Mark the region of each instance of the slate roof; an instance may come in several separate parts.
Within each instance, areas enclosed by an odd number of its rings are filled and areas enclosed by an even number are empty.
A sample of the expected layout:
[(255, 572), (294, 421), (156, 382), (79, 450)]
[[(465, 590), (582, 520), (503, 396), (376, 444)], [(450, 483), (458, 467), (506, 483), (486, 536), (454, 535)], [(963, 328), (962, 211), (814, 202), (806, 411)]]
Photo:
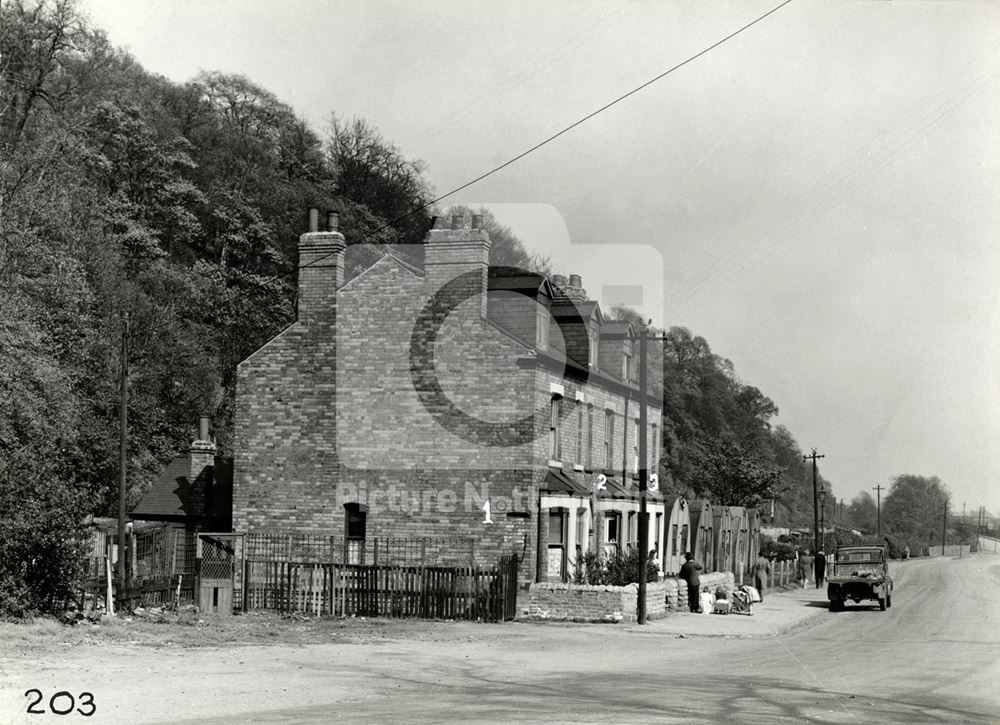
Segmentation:
[(203, 523), (219, 530), (220, 525), (224, 531), (231, 526), (233, 466), (231, 458), (217, 456), (210, 474), (204, 474), (194, 481), (190, 481), (190, 454), (175, 456), (129, 515), (134, 519), (168, 521), (181, 521), (187, 523)]

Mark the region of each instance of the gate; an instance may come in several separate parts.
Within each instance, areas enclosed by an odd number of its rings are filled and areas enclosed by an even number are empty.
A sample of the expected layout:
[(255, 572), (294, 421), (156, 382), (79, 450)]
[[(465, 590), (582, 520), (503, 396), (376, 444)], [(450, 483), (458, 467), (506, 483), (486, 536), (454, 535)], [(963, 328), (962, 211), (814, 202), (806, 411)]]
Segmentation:
[(199, 586), (199, 606), (202, 612), (211, 612), (225, 614), (233, 614), (233, 597), (237, 555), (236, 546), (239, 534), (198, 534), (196, 554), (198, 564)]

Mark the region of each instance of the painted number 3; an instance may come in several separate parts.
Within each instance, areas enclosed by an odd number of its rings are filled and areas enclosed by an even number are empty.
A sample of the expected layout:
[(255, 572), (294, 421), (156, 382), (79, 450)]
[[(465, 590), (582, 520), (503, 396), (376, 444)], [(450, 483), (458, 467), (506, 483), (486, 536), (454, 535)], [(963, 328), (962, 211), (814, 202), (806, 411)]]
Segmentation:
[[(75, 712), (85, 717), (91, 717), (96, 711), (96, 705), (93, 694), (85, 691), (78, 696), (80, 706), (77, 706), (77, 698), (67, 691), (59, 691), (52, 695), (48, 703), (51, 713), (59, 715), (67, 715)], [(46, 714), (46, 710), (37, 708), (44, 698), (43, 693), (37, 689), (33, 688), (25, 691), (24, 696), (30, 700), (26, 712), (30, 714)]]

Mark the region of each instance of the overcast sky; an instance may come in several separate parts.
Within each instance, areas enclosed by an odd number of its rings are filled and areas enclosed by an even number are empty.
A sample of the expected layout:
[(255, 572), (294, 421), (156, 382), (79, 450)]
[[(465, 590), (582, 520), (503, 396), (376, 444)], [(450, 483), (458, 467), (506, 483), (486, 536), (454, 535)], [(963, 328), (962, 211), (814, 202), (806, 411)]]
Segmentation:
[[(657, 324), (688, 326), (733, 362), (739, 375), (773, 399), (800, 445), (827, 455), (819, 464), (839, 497), (849, 497), (902, 473), (939, 476), (951, 490), (957, 511), (983, 504), (1000, 514), (1000, 251), (998, 247), (1000, 172), (1000, 2), (842, 2), (795, 0), (761, 22), (492, 177), (447, 200), (490, 207), (534, 249), (550, 255), (557, 272), (582, 274), (590, 295), (600, 300), (604, 284), (642, 285), (644, 309)], [(428, 179), (438, 194), (457, 187), (720, 40), (781, 2), (719, 2), (468, 2), (321, 2), (317, 0), (80, 0), (93, 21), (150, 70), (180, 83), (207, 69), (242, 73), (278, 96), (321, 131), (329, 113), (366, 117), (408, 156), (426, 162)]]

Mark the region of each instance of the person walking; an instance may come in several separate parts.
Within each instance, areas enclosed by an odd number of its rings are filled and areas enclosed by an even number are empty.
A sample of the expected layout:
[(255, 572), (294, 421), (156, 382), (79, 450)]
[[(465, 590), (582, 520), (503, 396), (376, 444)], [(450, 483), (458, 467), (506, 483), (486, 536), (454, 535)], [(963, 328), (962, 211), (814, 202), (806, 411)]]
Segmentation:
[(815, 584), (816, 588), (821, 588), (825, 579), (826, 557), (825, 552), (821, 550), (816, 553), (814, 560), (814, 564)]
[(690, 551), (684, 554), (685, 562), (680, 568), (678, 577), (687, 583), (688, 601), (689, 610), (693, 613), (700, 613), (700, 576), (699, 572), (703, 569), (702, 565), (694, 560), (694, 556)]
[(809, 569), (808, 550), (804, 548), (800, 551), (796, 566), (797, 578), (803, 588), (807, 586)]
[(759, 554), (755, 564), (755, 586), (757, 589), (760, 597), (760, 601), (763, 602), (764, 595), (769, 576), (772, 570), (772, 564), (763, 554)]

